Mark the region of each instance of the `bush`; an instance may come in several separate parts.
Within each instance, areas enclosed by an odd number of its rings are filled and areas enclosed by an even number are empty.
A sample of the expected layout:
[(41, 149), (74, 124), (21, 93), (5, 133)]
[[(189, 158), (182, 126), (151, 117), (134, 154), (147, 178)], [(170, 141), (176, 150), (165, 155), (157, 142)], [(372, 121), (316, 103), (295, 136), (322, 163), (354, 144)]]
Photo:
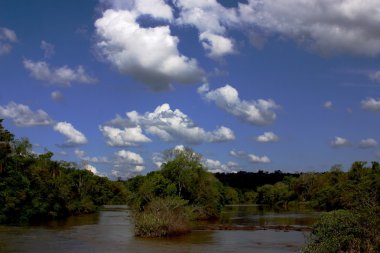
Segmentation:
[(319, 253), (352, 252), (377, 252), (376, 242), (373, 241), (374, 238), (369, 237), (363, 226), (363, 221), (361, 216), (354, 212), (346, 210), (338, 210), (329, 212), (321, 216), (318, 222), (314, 226), (307, 246), (301, 252), (308, 253)]
[(190, 232), (191, 228), (190, 227), (191, 214), (190, 209), (187, 205), (188, 202), (177, 197), (169, 197), (167, 198), (158, 198), (154, 199), (144, 207), (144, 211), (136, 214), (135, 225), (135, 235), (142, 237), (162, 237), (178, 235)]

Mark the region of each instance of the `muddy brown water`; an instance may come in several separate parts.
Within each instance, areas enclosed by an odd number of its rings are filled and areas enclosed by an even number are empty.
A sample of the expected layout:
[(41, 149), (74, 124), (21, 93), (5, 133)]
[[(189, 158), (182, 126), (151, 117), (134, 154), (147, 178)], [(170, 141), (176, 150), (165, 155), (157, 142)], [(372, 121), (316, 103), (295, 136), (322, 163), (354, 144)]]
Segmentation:
[(318, 217), (319, 213), (294, 211), (286, 212), (277, 212), (263, 209), (256, 206), (228, 206), (224, 209), (222, 217), (218, 223), (237, 228), (250, 226), (260, 228), (256, 230), (228, 230), (202, 229), (196, 230), (187, 235), (173, 238), (159, 239), (148, 239), (136, 238), (133, 233), (133, 220), (126, 206), (111, 206), (96, 214), (70, 218), (65, 221), (55, 222), (23, 227), (7, 226), (0, 226), (0, 253), (22, 252), (39, 253), (79, 253), (84, 252), (95, 253), (99, 252), (120, 253), (151, 253), (171, 253), (177, 252), (190, 253), (217, 252), (240, 253), (251, 252), (276, 253), (299, 252), (300, 248), (304, 245), (306, 236), (308, 232), (302, 231), (276, 229), (276, 226), (285, 226), (306, 227), (312, 224)]

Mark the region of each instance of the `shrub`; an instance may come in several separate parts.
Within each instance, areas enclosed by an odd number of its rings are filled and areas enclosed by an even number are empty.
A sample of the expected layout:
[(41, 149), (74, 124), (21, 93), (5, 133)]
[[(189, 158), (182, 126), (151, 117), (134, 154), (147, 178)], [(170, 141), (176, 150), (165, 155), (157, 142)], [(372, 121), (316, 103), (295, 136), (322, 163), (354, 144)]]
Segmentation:
[(191, 214), (190, 209), (187, 205), (188, 202), (177, 197), (169, 197), (167, 198), (156, 198), (144, 207), (144, 211), (136, 214), (135, 225), (135, 235), (142, 237), (161, 237), (178, 235), (190, 232), (190, 226)]
[(308, 253), (319, 253), (352, 252), (377, 252), (374, 246), (373, 238), (369, 238), (363, 227), (362, 218), (360, 215), (354, 212), (346, 210), (338, 210), (329, 212), (321, 216), (318, 222), (314, 226), (307, 246), (301, 252)]

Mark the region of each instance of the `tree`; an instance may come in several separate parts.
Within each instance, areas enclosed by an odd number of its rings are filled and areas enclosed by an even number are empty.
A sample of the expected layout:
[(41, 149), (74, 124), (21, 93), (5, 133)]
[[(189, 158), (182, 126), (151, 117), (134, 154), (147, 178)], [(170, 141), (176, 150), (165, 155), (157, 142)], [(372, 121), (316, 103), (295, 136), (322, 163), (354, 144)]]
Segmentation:
[(14, 139), (14, 135), (4, 128), (2, 124), (3, 123), (3, 119), (0, 119), (0, 174), (4, 172), (6, 164), (6, 160), (7, 158), (11, 153), (12, 152), (11, 147), (11, 143)]

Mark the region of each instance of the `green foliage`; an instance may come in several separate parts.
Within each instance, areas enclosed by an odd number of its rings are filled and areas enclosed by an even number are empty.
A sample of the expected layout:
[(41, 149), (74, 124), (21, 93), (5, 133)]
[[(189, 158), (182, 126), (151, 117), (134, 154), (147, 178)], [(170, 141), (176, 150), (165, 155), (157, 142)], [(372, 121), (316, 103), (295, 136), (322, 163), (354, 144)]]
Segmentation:
[(230, 187), (225, 187), (224, 191), (225, 203), (228, 204), (237, 204), (241, 201), (239, 199), (239, 195), (238, 193), (234, 188)]
[[(191, 212), (191, 217), (195, 219), (208, 219), (218, 217), (220, 213), (223, 203), (223, 193), (224, 189), (221, 183), (210, 173), (206, 171), (201, 163), (201, 157), (190, 149), (170, 151), (165, 152), (167, 157), (172, 159), (162, 165), (161, 170), (149, 173), (145, 176), (138, 176), (127, 181), (126, 184), (128, 189), (131, 193), (128, 203), (136, 211), (136, 234), (143, 236), (160, 236), (181, 233), (189, 229), (183, 230), (184, 224), (188, 224), (188, 215), (182, 216), (170, 212), (177, 212), (177, 209), (170, 207), (173, 200), (179, 206), (177, 202), (181, 200)], [(156, 210), (152, 207), (159, 204), (162, 205), (158, 210), (166, 210), (162, 213), (165, 218), (160, 217), (161, 211), (158, 213), (150, 210)], [(173, 225), (168, 226), (173, 220), (180, 225), (178, 228)], [(164, 205), (169, 205), (165, 209)]]
[(188, 202), (178, 197), (170, 197), (166, 198), (157, 198), (153, 199), (145, 206), (143, 211), (136, 214), (135, 223), (135, 235), (142, 237), (161, 237), (179, 235), (190, 231), (190, 227), (191, 213), (190, 208), (187, 204)]
[(244, 197), (243, 201), (241, 201), (242, 203), (251, 204), (256, 204), (258, 196), (257, 192), (253, 191), (245, 191), (243, 197), (244, 195)]
[(379, 226), (378, 222), (374, 224), (371, 220), (379, 218), (375, 216), (363, 216), (363, 212), (358, 212), (346, 210), (338, 210), (329, 212), (321, 216), (318, 222), (313, 226), (313, 230), (310, 237), (307, 246), (301, 251), (305, 253), (319, 253), (352, 252), (364, 252), (372, 253), (379, 252), (380, 249)]
[(127, 191), (125, 186), (119, 182), (113, 182), (105, 178), (97, 176), (88, 171), (77, 169), (75, 165), (65, 162), (60, 162), (52, 160), (53, 152), (47, 152), (43, 154), (37, 155), (31, 152), (32, 146), (26, 138), (21, 139), (17, 139), (1, 125), (2, 120), (0, 120), (0, 223), (10, 223), (14, 224), (27, 223), (32, 221), (66, 217), (70, 215), (89, 213), (96, 211), (99, 206), (110, 203), (125, 203), (127, 198)]

